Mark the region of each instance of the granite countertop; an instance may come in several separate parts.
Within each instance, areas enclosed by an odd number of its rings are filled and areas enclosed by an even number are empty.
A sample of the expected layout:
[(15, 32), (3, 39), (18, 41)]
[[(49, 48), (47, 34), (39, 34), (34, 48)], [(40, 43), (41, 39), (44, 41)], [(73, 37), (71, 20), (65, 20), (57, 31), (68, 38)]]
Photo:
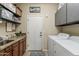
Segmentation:
[(2, 50), (13, 44), (17, 42), (25, 37), (26, 37), (26, 35), (22, 35), (24, 36), (15, 37), (8, 40), (15, 40), (11, 42), (4, 45), (0, 46), (0, 50)]

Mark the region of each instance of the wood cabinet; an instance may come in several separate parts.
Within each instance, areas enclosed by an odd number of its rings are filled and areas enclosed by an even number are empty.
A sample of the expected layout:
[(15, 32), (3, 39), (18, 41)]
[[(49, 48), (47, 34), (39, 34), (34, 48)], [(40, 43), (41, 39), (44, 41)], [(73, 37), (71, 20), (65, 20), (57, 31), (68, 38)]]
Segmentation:
[(13, 45), (13, 56), (18, 56), (16, 55), (21, 56), (25, 53), (26, 49), (26, 37), (24, 37), (24, 38), (20, 40), (20, 41)]
[(5, 49), (5, 53), (8, 53), (7, 56), (12, 56), (12, 46), (10, 46)]
[(25, 37), (13, 45), (13, 56), (21, 56), (25, 53), (26, 49), (26, 37)]
[(0, 56), (5, 56), (5, 53), (4, 55), (5, 51), (6, 50), (1, 50), (0, 52)]
[(15, 43), (0, 51), (0, 56), (21, 56), (25, 53), (26, 49), (26, 37), (23, 38)]
[(26, 52), (26, 36), (23, 40), (23, 53)]
[(9, 46), (3, 50), (0, 51), (0, 56), (12, 56), (12, 46)]
[(20, 46), (20, 51), (19, 52), (21, 53), (19, 53), (21, 57), (23, 54), (23, 40), (24, 39), (20, 40), (20, 44), (19, 48)]
[(13, 56), (18, 56), (19, 54), (19, 42), (15, 42), (17, 43), (13, 44)]
[(20, 56), (21, 56), (25, 53), (26, 49), (26, 37), (25, 37), (21, 40), (20, 41)]

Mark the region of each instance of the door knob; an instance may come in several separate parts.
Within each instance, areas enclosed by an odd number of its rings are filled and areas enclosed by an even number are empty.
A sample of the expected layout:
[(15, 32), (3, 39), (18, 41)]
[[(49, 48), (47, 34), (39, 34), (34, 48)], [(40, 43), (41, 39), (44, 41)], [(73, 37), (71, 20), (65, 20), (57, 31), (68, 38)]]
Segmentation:
[(40, 36), (42, 36), (41, 34)]
[(42, 34), (42, 32), (39, 33)]
[(42, 38), (42, 32), (40, 32), (40, 38)]

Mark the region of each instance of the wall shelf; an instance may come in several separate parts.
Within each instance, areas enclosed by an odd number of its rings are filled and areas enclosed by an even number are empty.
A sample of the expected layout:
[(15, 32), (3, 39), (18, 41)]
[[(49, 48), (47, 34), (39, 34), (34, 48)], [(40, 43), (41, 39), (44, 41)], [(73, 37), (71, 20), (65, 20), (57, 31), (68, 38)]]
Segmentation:
[(6, 21), (16, 24), (22, 24), (19, 22), (7, 19), (0, 17), (0, 19), (4, 20), (2, 21)]
[[(16, 24), (22, 24), (18, 21), (17, 21), (5, 18), (1, 16), (0, 15), (0, 19), (3, 21), (5, 21), (10, 22)], [(1, 4), (0, 5), (0, 6), (10, 12), (16, 17), (19, 18), (17, 17), (22, 17), (16, 13), (12, 11), (8, 8)]]
[(17, 17), (21, 17), (21, 16), (15, 13), (6, 7), (1, 4), (0, 4), (2, 7), (9, 11)]

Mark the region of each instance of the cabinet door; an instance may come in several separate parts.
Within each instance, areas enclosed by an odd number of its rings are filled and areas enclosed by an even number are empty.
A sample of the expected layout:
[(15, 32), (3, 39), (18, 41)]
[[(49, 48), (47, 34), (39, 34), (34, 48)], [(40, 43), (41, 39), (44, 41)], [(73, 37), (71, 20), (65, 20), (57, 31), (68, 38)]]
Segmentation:
[(23, 55), (26, 51), (26, 37), (24, 37), (23, 42)]
[(66, 4), (65, 4), (56, 12), (55, 17), (55, 21), (56, 25), (62, 25), (66, 24)]
[(13, 44), (13, 56), (18, 56), (19, 54), (19, 47), (18, 43), (19, 42)]
[(1, 50), (0, 52), (0, 56), (5, 56), (5, 53), (4, 55), (5, 51), (6, 50)]
[(7, 53), (7, 56), (12, 56), (12, 46), (10, 46), (5, 49), (5, 53)]
[(67, 23), (69, 23), (78, 22), (79, 20), (79, 3), (68, 3), (67, 6)]
[(20, 46), (20, 56), (24, 55), (23, 54), (23, 45), (21, 41)]
[(12, 47), (10, 46), (6, 48), (5, 49), (0, 51), (0, 56), (12, 56)]
[(26, 49), (26, 38), (24, 36), (24, 38), (20, 40), (20, 56), (21, 56), (25, 53)]
[(21, 51), (19, 52), (21, 57), (23, 54), (23, 39), (21, 39), (20, 42), (19, 46), (20, 44), (20, 49), (19, 47), (20, 50)]

